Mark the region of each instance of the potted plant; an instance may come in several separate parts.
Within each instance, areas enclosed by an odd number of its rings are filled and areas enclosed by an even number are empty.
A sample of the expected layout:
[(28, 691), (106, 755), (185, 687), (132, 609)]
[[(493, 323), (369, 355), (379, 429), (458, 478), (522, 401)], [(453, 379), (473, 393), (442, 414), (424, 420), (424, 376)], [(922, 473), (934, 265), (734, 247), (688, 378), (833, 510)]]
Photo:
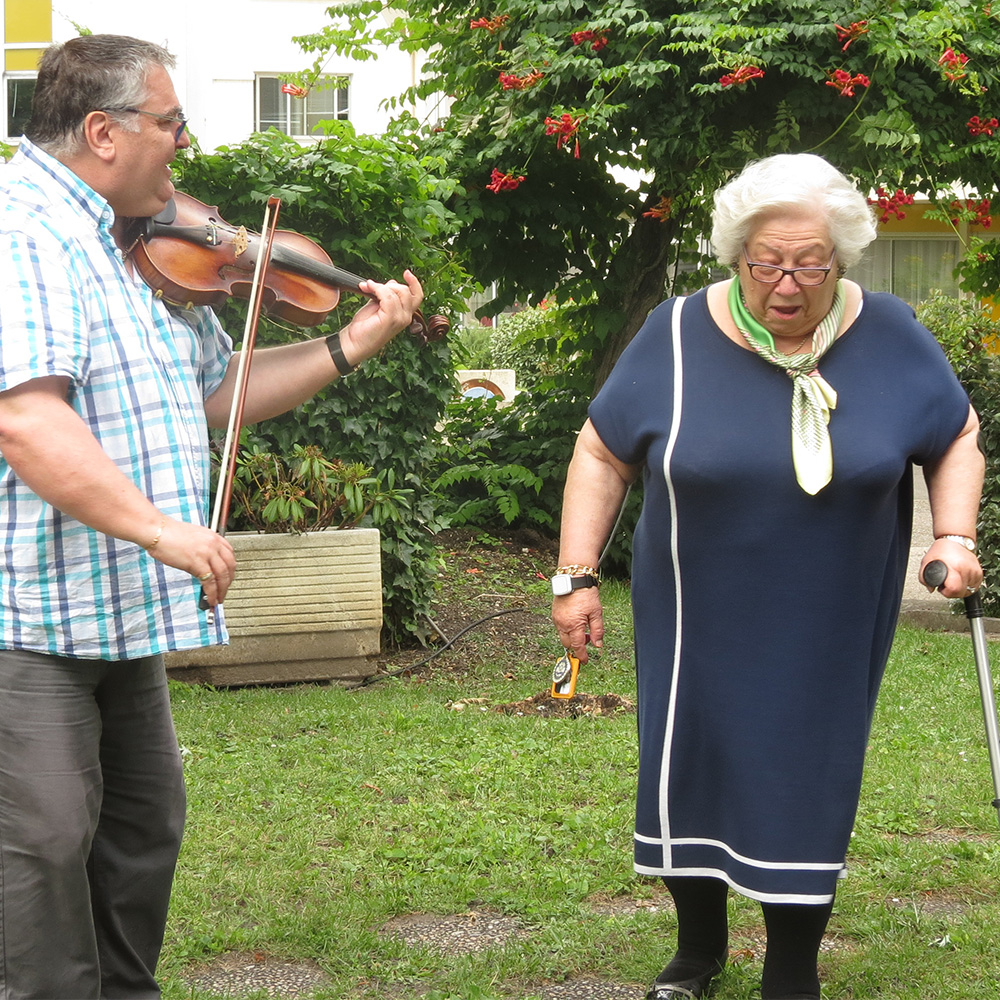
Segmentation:
[(227, 534), (237, 555), (237, 574), (223, 605), (231, 644), (170, 653), (167, 658), (168, 674), (173, 678), (217, 685), (236, 685), (365, 677), (368, 659), (380, 651), (382, 600), (380, 533), (374, 526), (396, 516), (411, 490), (395, 489), (393, 473), (376, 475), (371, 467), (328, 458), (315, 446), (295, 445), (288, 457), (253, 446), (238, 453)]

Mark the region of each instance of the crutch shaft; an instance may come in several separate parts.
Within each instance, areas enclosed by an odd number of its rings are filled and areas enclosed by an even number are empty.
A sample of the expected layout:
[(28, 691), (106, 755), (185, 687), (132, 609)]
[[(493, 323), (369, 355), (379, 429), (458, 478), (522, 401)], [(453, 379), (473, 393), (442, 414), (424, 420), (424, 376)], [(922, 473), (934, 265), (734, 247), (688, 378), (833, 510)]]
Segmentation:
[[(992, 804), (997, 811), (1000, 821), (1000, 728), (990, 666), (988, 648), (983, 620), (983, 606), (978, 590), (964, 599), (965, 612), (969, 621), (980, 693), (994, 793)], [(924, 582), (929, 586), (940, 587), (948, 575), (948, 567), (938, 559), (927, 564), (923, 573)]]

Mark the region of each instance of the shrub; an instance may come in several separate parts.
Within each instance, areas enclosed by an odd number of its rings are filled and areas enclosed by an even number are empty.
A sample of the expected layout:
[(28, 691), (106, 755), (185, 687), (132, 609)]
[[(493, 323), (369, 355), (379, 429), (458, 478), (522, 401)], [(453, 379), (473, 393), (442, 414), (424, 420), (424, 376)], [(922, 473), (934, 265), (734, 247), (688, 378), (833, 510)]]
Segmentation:
[(408, 505), (413, 490), (394, 490), (392, 473), (375, 475), (373, 469), (361, 463), (346, 463), (337, 459), (329, 460), (316, 445), (304, 446), (296, 444), (288, 457), (256, 447), (241, 450), (237, 456), (229, 524), (268, 533), (320, 531), (328, 528), (341, 529), (357, 527), (367, 522), (376, 528), (399, 518), (400, 510)]
[[(270, 194), (282, 197), (280, 226), (312, 238), (333, 257), (338, 267), (364, 277), (398, 277), (406, 266), (425, 279), (426, 312), (458, 313), (473, 284), (445, 246), (457, 223), (446, 203), (456, 189), (438, 160), (419, 156), (404, 118), (381, 137), (357, 136), (347, 122), (330, 123), (326, 139), (304, 146), (274, 131), (256, 135), (243, 143), (208, 155), (196, 151), (177, 157), (178, 188), (217, 208), (229, 224), (259, 230), (262, 206)], [(399, 489), (411, 490), (408, 514), (382, 523), (382, 574), (386, 640), (397, 642), (410, 635), (421, 639), (437, 579), (438, 559), (432, 536), (436, 524), (432, 501), (424, 475), (436, 448), (436, 425), (453, 390), (452, 364), (447, 340), (425, 345), (404, 333), (355, 373), (293, 411), (248, 429), (247, 444), (286, 457), (298, 446), (313, 446), (343, 462), (376, 468)], [(259, 326), (258, 341), (262, 346), (324, 335), (345, 325), (362, 302), (353, 295), (308, 333), (266, 317)], [(225, 328), (237, 336), (244, 326), (245, 302), (232, 298), (217, 310)]]
[(578, 431), (585, 420), (591, 382), (589, 374), (580, 375), (586, 364), (573, 364), (559, 352), (564, 343), (569, 310), (558, 306), (546, 309), (530, 308), (500, 318), (491, 338), (490, 366), (515, 369), (519, 389), (513, 400), (501, 404), (490, 398), (452, 399), (446, 410), (441, 445), (434, 464), (434, 486), (442, 515), (452, 524), (470, 524), (480, 528), (530, 527), (554, 536), (558, 531), (563, 485)]
[[(988, 309), (976, 300), (960, 300), (935, 292), (917, 308), (918, 319), (935, 335), (947, 353), (980, 418), (980, 445), (986, 457), (986, 474), (977, 530), (978, 552), (988, 583), (1000, 579), (1000, 414), (997, 403), (1000, 398), (1000, 358), (992, 352), (1000, 343), (1000, 324), (993, 319)], [(982, 595), (984, 608), (990, 616), (1000, 615), (1000, 598), (994, 590), (984, 588)]]

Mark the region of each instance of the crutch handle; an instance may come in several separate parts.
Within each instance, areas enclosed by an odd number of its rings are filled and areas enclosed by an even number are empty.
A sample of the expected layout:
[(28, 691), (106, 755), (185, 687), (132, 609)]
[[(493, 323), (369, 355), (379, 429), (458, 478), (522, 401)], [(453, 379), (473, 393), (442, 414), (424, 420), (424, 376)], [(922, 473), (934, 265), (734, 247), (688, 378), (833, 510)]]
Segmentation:
[(925, 584), (936, 589), (944, 583), (948, 574), (948, 567), (942, 560), (934, 560), (925, 567), (923, 573), (923, 580)]
[[(934, 560), (927, 564), (923, 572), (923, 580), (925, 584), (936, 589), (942, 585), (946, 579), (949, 571), (947, 566), (942, 560)], [(966, 616), (970, 619), (984, 617), (984, 612), (979, 591), (975, 591), (963, 599), (964, 603)]]

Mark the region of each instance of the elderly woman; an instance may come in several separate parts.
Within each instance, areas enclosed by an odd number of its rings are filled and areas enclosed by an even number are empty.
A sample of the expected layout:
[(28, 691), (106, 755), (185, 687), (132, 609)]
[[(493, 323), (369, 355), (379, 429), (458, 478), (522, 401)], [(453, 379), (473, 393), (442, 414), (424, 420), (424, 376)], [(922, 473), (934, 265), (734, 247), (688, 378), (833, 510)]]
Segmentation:
[(913, 463), (924, 467), (936, 539), (923, 560), (942, 559), (951, 569), (941, 589), (946, 597), (964, 597), (982, 583), (974, 532), (985, 463), (977, 447), (978, 419), (937, 343), (905, 303), (887, 294), (872, 294), (839, 275), (858, 260), (876, 232), (866, 199), (827, 161), (812, 155), (780, 155), (751, 164), (716, 195), (712, 240), (718, 257), (736, 276), (654, 310), (591, 405), (568, 472), (552, 615), (563, 645), (585, 662), (588, 640), (600, 648), (604, 629), (596, 579), (597, 561), (629, 482), (643, 475), (645, 504), (635, 533), (632, 587), (639, 700), (639, 772), (635, 838), (635, 871), (663, 877), (676, 904), (677, 952), (649, 989), (647, 1000), (674, 1000), (705, 995), (727, 956), (727, 895), (729, 888), (761, 902), (767, 931), (762, 1000), (820, 997), (816, 958), (844, 862), (859, 796), (866, 742), (901, 600), (911, 529)]

